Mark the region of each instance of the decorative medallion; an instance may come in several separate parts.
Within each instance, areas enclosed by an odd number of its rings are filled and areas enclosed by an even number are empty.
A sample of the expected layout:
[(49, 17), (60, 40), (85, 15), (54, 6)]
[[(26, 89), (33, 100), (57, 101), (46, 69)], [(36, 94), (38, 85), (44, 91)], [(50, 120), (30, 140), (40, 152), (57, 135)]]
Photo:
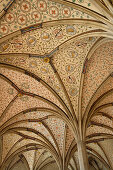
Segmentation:
[(18, 16), (18, 23), (21, 25), (25, 25), (27, 23), (27, 19), (26, 15), (22, 14)]
[(38, 11), (34, 11), (34, 13), (33, 11), (31, 15), (34, 20), (38, 22), (39, 21), (41, 20), (42, 16), (40, 12)]
[(78, 55), (79, 54), (75, 51), (71, 50), (68, 52), (68, 56), (71, 58), (76, 58)]
[(51, 6), (49, 10), (49, 14), (53, 17), (55, 18), (58, 17), (59, 13), (58, 8), (55, 6)]
[(5, 15), (5, 19), (7, 23), (13, 23), (15, 20), (14, 14), (12, 13), (8, 13)]
[(87, 42), (91, 43), (89, 42), (94, 42), (95, 41), (95, 37), (89, 37), (87, 38)]
[(53, 33), (55, 37), (55, 38), (60, 39), (64, 38), (63, 37), (63, 33), (62, 29), (55, 29), (53, 32)]
[(5, 34), (7, 34), (9, 31), (9, 29), (7, 25), (1, 25), (0, 28), (0, 33)]
[(69, 93), (72, 97), (73, 96), (77, 95), (78, 92), (76, 88), (72, 87), (74, 88), (70, 88)]
[(49, 33), (45, 32), (43, 32), (41, 36), (43, 41), (49, 41), (50, 40), (50, 36)]
[(75, 69), (75, 65), (69, 64), (71, 65), (67, 65), (65, 68), (66, 71), (69, 72), (69, 73), (74, 71)]
[(61, 90), (59, 86), (58, 85), (54, 85), (54, 88), (56, 92), (60, 92)]
[(67, 34), (72, 35), (76, 34), (76, 31), (74, 27), (75, 26), (69, 25), (66, 27), (66, 30)]
[(17, 38), (13, 40), (11, 44), (13, 44), (14, 48), (19, 49), (20, 49), (24, 46), (23, 45), (22, 39), (19, 39)]
[(63, 16), (68, 18), (69, 17), (71, 16), (71, 12), (69, 8), (68, 7), (64, 7), (62, 11)]
[(34, 46), (35, 45), (37, 41), (35, 37), (34, 36), (30, 36), (29, 38), (28, 36), (27, 42), (28, 46)]
[(21, 10), (24, 12), (29, 12), (31, 10), (31, 6), (29, 2), (27, 1), (23, 1), (20, 6)]
[(46, 0), (38, 0), (38, 9), (43, 12), (47, 10), (47, 5), (45, 1)]
[(87, 46), (87, 42), (83, 41), (78, 41), (74, 44), (78, 47), (86, 47)]
[(73, 84), (77, 81), (76, 80), (74, 75), (71, 75), (66, 78), (66, 79), (68, 83)]

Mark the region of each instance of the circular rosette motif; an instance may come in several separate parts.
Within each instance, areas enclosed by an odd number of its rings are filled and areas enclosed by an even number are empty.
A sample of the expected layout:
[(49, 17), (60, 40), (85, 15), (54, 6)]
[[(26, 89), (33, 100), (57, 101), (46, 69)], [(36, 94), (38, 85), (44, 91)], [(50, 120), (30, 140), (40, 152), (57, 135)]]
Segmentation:
[(21, 10), (24, 12), (29, 12), (31, 10), (31, 6), (29, 2), (27, 1), (23, 1), (20, 6)]
[(62, 11), (63, 16), (67, 18), (71, 16), (71, 11), (68, 7), (64, 7)]
[(26, 15), (22, 14), (23, 15), (19, 15), (18, 18), (18, 23), (21, 25), (25, 25), (27, 23), (27, 19)]
[(28, 46), (34, 46), (36, 43), (37, 42), (35, 37), (31, 36), (29, 38), (28, 36), (27, 42)]
[(1, 25), (0, 28), (0, 33), (5, 34), (7, 34), (9, 31), (9, 29), (7, 25)]
[(51, 6), (49, 9), (49, 14), (53, 17), (55, 18), (58, 17), (59, 13), (58, 8), (55, 6)]
[(8, 13), (5, 15), (5, 19), (7, 23), (13, 23), (15, 19), (15, 17), (13, 13)]
[(70, 88), (69, 93), (71, 96), (76, 96), (78, 92), (77, 89), (73, 87), (74, 88)]
[(63, 33), (62, 29), (55, 29), (53, 32), (53, 33), (55, 36), (55, 38), (60, 39), (64, 38), (63, 37)]
[(69, 25), (66, 27), (66, 30), (67, 34), (71, 35), (75, 35), (76, 33), (76, 31), (74, 27), (75, 26)]
[(34, 13), (33, 11), (31, 15), (34, 20), (38, 22), (39, 21), (41, 20), (42, 16), (40, 12), (38, 11), (34, 11)]
[(38, 9), (43, 12), (47, 10), (47, 5), (45, 1), (46, 0), (38, 0), (37, 6), (38, 4)]

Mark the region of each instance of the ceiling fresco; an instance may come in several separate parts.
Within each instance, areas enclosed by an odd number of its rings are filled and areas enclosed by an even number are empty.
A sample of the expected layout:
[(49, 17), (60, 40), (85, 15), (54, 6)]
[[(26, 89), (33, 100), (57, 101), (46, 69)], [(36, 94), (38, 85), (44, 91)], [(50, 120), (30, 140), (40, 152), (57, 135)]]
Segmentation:
[[(15, 170), (20, 166), (22, 170), (54, 170), (70, 170), (91, 170), (96, 169), (113, 170), (113, 147), (112, 149), (113, 141), (113, 6), (112, 1), (108, 0), (26, 0), (0, 0), (0, 149), (2, 152), (0, 155), (0, 170)], [(83, 163), (85, 159), (87, 161), (86, 165)]]

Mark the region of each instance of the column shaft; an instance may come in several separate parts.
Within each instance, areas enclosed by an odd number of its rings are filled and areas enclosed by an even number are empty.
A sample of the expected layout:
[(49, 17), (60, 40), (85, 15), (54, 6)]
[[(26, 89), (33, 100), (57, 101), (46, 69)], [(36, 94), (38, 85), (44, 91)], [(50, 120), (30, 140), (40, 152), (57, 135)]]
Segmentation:
[(80, 170), (89, 170), (89, 166), (87, 154), (86, 149), (86, 147), (83, 141), (79, 141), (78, 143), (77, 141), (78, 153), (79, 164), (80, 166)]

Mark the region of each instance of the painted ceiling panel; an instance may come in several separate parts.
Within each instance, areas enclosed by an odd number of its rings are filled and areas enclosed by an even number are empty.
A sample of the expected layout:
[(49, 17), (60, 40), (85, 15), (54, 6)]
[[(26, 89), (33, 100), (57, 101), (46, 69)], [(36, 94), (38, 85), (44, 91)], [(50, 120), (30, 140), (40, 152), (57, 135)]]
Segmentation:
[(7, 84), (9, 83), (4, 80), (0, 78), (0, 115), (2, 115), (5, 110), (5, 109), (14, 98), (17, 94), (16, 90), (9, 84)]
[(10, 0), (0, 0), (0, 15), (3, 11), (3, 9), (7, 8), (9, 3), (12, 1)]
[[(58, 93), (58, 94), (64, 101), (67, 105), (69, 108), (69, 105), (67, 101), (67, 99), (64, 95), (63, 89), (61, 85), (61, 83), (60, 85), (58, 79), (54, 73), (52, 68), (51, 67), (49, 63), (46, 63), (42, 60), (44, 59), (34, 59), (34, 58), (32, 59), (28, 57), (26, 57), (22, 55), (21, 54), (21, 58), (20, 55), (16, 55), (18, 56), (12, 56), (8, 57), (8, 58), (4, 56), (3, 55), (0, 59), (2, 63), (3, 62), (5, 61), (9, 64), (15, 65), (25, 69), (32, 72), (33, 73), (34, 73), (44, 80), (49, 86), (53, 88), (56, 93)], [(10, 61), (12, 62), (9, 62), (9, 58), (10, 58)], [(23, 63), (24, 61), (24, 65)]]
[(113, 106), (109, 107), (106, 108), (102, 109), (101, 110), (101, 111), (106, 113), (109, 114), (113, 119)]
[(69, 148), (70, 147), (72, 142), (74, 139), (73, 133), (72, 132), (69, 128), (68, 126), (66, 129), (66, 135), (65, 146), (65, 150), (67, 154)]
[(92, 3), (94, 2), (90, 0), (67, 0), (69, 1), (79, 5), (83, 5), (82, 6), (87, 8), (92, 9), (97, 12), (100, 13), (101, 13), (100, 9), (99, 11), (96, 5)]
[(46, 95), (46, 99), (47, 99), (58, 105), (61, 109), (62, 107), (57, 98), (52, 94), (50, 90), (49, 90), (43, 85), (39, 82), (32, 78), (31, 78), (28, 76), (18, 71), (12, 70), (10, 70), (6, 68), (1, 68), (0, 71), (1, 69), (1, 74), (5, 75), (7, 77), (14, 83), (15, 83), (18, 88), (27, 92), (29, 92), (35, 94), (36, 94), (45, 98)]
[[(75, 25), (73, 19), (70, 23), (70, 25), (64, 24), (66, 25), (59, 25), (59, 22), (55, 27), (53, 22), (53, 26), (51, 26), (28, 32), (27, 31), (24, 35), (20, 35), (8, 40), (8, 41), (2, 44), (1, 45), (1, 54), (12, 53), (38, 54), (36, 55), (40, 57), (36, 57), (38, 58), (42, 58), (40, 56), (51, 52), (51, 51), (61, 46), (63, 46), (64, 43), (70, 39), (71, 39), (75, 37), (75, 39), (78, 35), (83, 34), (83, 36), (86, 32), (90, 32), (93, 30), (98, 29), (98, 25), (97, 27), (95, 26), (93, 27), (89, 25), (79, 24), (75, 22), (76, 23)], [(85, 45), (90, 42), (87, 38), (85, 44)], [(56, 51), (57, 53), (58, 49)]]
[(92, 143), (87, 145), (89, 146), (89, 147), (93, 149), (98, 153), (99, 153), (100, 156), (107, 162), (106, 156), (105, 155), (97, 143)]
[[(92, 37), (92, 39), (88, 38), (81, 39), (80, 41), (71, 41), (71, 43), (69, 44), (67, 43), (64, 48), (60, 50), (57, 55), (56, 53), (54, 59), (53, 57), (53, 62), (57, 69), (60, 76), (61, 77), (66, 89), (71, 101), (76, 115), (78, 115), (78, 100), (79, 92), (80, 82), (81, 74), (83, 66), (84, 61), (86, 56), (87, 56), (88, 50), (89, 49), (90, 49), (96, 40), (96, 37)], [(71, 64), (72, 63), (74, 64)]]
[(92, 119), (92, 121), (106, 125), (112, 128), (113, 127), (113, 123), (112, 119), (107, 118), (103, 116), (97, 115), (99, 116), (94, 116)]
[[(35, 144), (33, 145), (38, 144), (38, 142), (28, 139), (26, 139), (28, 140), (24, 139), (22, 140), (15, 145), (12, 149), (10, 153), (10, 155), (13, 154), (14, 154), (14, 155), (19, 153), (19, 154), (23, 153), (27, 151), (27, 149), (31, 148), (27, 146), (26, 148), (26, 145), (30, 145), (28, 144), (33, 143)], [(21, 152), (20, 153), (20, 151), (21, 151)]]
[(35, 153), (34, 166), (35, 166), (41, 155), (44, 151), (44, 149), (40, 149), (40, 150), (35, 151)]
[(110, 146), (113, 146), (113, 140), (109, 140), (106, 142), (102, 141), (104, 142), (100, 142), (102, 147), (103, 147), (104, 150), (109, 160), (111, 165), (113, 166), (113, 162), (111, 161), (113, 157), (113, 147)]
[(43, 125), (43, 124), (40, 123), (40, 124), (37, 122), (23, 122), (25, 123), (21, 122), (20, 123), (16, 123), (15, 125), (10, 126), (10, 128), (15, 128), (19, 129), (17, 128), (21, 127), (25, 128), (23, 127), (27, 128), (31, 128), (37, 131), (38, 132), (39, 132), (43, 135), (54, 145), (54, 143), (53, 139), (48, 131)]
[(61, 154), (63, 153), (63, 149), (64, 135), (65, 124), (62, 120), (54, 118), (50, 118), (46, 120), (44, 120), (44, 121), (48, 127), (49, 127), (53, 134), (58, 144)]
[[(24, 155), (27, 160), (27, 161), (29, 164), (30, 170), (34, 169), (33, 168), (34, 163), (35, 151), (27, 151), (29, 152), (24, 152)], [(30, 158), (30, 159), (29, 160), (29, 158)]]
[(77, 166), (78, 170), (80, 168), (79, 165), (78, 154), (77, 150), (74, 154), (75, 159)]
[(22, 112), (18, 114), (13, 117), (3, 124), (1, 128), (3, 129), (4, 127), (9, 125), (10, 124), (14, 124), (12, 123), (17, 122), (17, 119), (19, 121), (31, 119), (32, 120), (36, 119), (36, 121), (45, 119), (45, 117), (46, 119), (48, 115), (52, 115), (48, 112), (46, 110), (45, 112), (43, 111), (44, 112), (38, 111), (33, 111), (35, 112), (29, 111), (28, 113), (24, 113)]
[[(15, 103), (14, 101), (11, 108), (10, 106), (10, 108), (7, 112), (6, 116), (4, 117), (1, 123), (2, 124), (13, 116), (24, 110), (29, 109), (27, 108), (38, 107), (52, 108), (53, 107), (48, 104), (39, 100), (39, 99), (24, 95), (21, 96), (21, 94), (15, 101)], [(22, 107), (19, 107), (20, 106)], [(11, 113), (13, 114), (10, 114)]]
[(86, 132), (87, 136), (91, 134), (100, 133), (112, 134), (113, 136), (113, 134), (112, 130), (109, 130), (103, 127), (95, 126), (94, 125), (88, 128), (87, 129), (87, 134)]
[[(22, 151), (28, 162), (31, 170), (50, 168), (56, 164), (60, 170), (69, 167), (69, 169), (81, 168), (81, 162), (77, 150), (78, 145), (73, 142), (75, 137), (77, 143), (80, 141), (87, 145), (96, 150), (95, 156), (99, 154), (106, 160), (105, 157), (97, 144), (86, 144), (92, 142), (99, 141), (100, 139), (104, 140), (103, 148), (107, 149), (107, 141), (109, 146), (106, 152), (111, 160), (107, 160), (108, 164), (112, 169), (112, 161), (111, 151), (108, 155), (112, 142), (108, 142), (108, 138), (113, 136), (113, 124), (112, 120), (113, 112), (112, 104), (106, 108), (101, 107), (97, 114), (96, 111), (97, 107), (112, 101), (113, 97), (112, 92), (110, 95), (100, 99), (99, 97), (113, 88), (113, 40), (113, 13), (113, 8), (110, 1), (106, 0), (56, 0), (20, 0), (10, 1), (0, 0), (0, 7), (0, 39), (0, 71), (2, 79), (0, 79), (0, 99), (1, 105), (0, 109), (1, 113), (5, 110), (2, 117), (0, 117), (0, 134), (3, 134), (3, 153), (2, 160), (10, 148), (11, 150), (9, 159), (6, 159), (0, 167), (1, 169), (5, 170), (13, 159), (15, 155), (20, 158)], [(45, 147), (40, 149), (35, 146), (40, 143)], [(4, 135), (12, 127), (11, 133)], [(70, 149), (75, 148), (75, 153)], [(40, 168), (46, 164), (45, 168)], [(98, 103), (94, 102), (98, 99)], [(45, 152), (40, 156), (43, 151)], [(11, 104), (8, 104), (13, 100)], [(12, 150), (12, 145), (14, 145)], [(101, 163), (104, 168), (103, 163)]]
[(113, 78), (110, 76), (112, 75), (108, 76), (106, 80), (104, 81), (103, 82), (94, 94), (90, 101), (90, 104), (92, 104), (101, 96), (105, 93), (113, 88)]
[(38, 23), (54, 20), (70, 18), (89, 18), (87, 19), (91, 18), (90, 16), (77, 10), (55, 2), (42, 0), (37, 2), (38, 1), (32, 0), (34, 1), (26, 1), (24, 2), (20, 0), (16, 0), (8, 11), (8, 13), (2, 18), (0, 30), (0, 36), (2, 37), (13, 32), (25, 27)]
[(112, 65), (113, 63), (112, 50), (113, 52), (113, 44), (111, 41), (110, 43), (106, 43), (102, 46), (99, 47), (94, 54), (90, 59), (88, 62), (87, 68), (87, 72), (86, 72), (84, 81), (83, 90), (83, 97), (82, 104), (83, 114), (84, 112), (86, 107), (89, 101), (94, 93), (104, 80), (112, 73), (113, 69)]
[(3, 148), (2, 161), (3, 161), (5, 157), (8, 153), (11, 148), (17, 141), (21, 139), (21, 137), (17, 135), (12, 133), (7, 133), (9, 134), (4, 134), (3, 137)]
[[(27, 130), (25, 129), (18, 129), (17, 131), (23, 134), (24, 135), (25, 135), (36, 138), (42, 141), (44, 141), (46, 140), (42, 138), (42, 137), (35, 133)], [(37, 125), (37, 129), (40, 125), (41, 127), (41, 122), (38, 122)], [(27, 139), (26, 138), (26, 140), (27, 140)], [(29, 139), (28, 140), (29, 142)], [(30, 141), (31, 141), (31, 140), (30, 139)], [(34, 139), (34, 141), (35, 141), (35, 140)]]
[(38, 160), (39, 165), (45, 161), (48, 157), (51, 157), (51, 153), (50, 153), (46, 151), (41, 154), (39, 159)]
[(105, 98), (104, 97), (102, 101), (100, 101), (98, 105), (97, 106), (97, 107), (110, 103), (112, 103), (113, 99), (113, 93), (112, 91), (110, 95), (110, 92)]

